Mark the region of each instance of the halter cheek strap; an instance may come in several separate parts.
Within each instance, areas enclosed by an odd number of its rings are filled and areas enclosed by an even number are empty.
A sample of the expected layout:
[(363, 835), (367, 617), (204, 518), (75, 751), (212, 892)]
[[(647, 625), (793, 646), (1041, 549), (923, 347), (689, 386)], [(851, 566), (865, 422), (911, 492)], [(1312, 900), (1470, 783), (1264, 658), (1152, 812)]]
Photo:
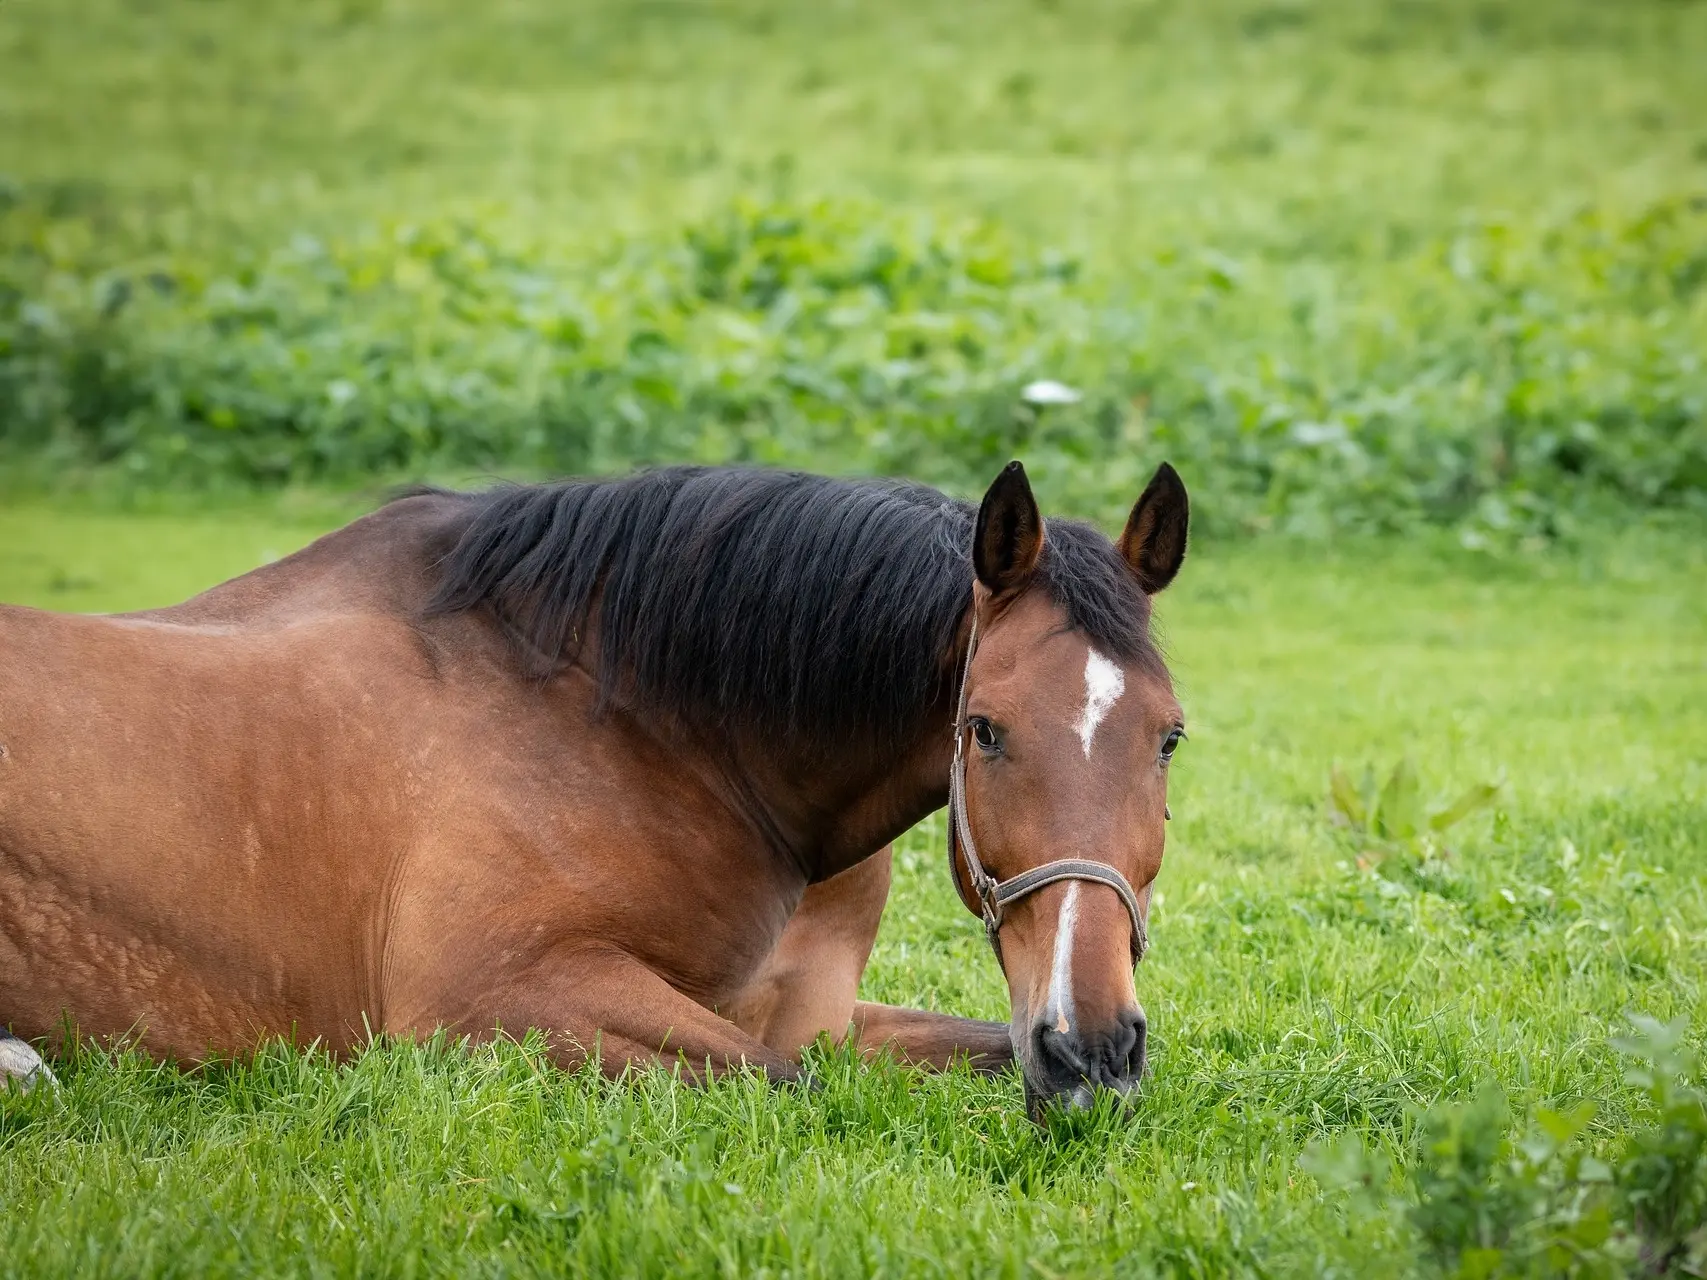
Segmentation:
[(950, 779), (950, 827), (948, 843), (951, 874), (959, 886), (958, 861), (963, 858), (976, 905), (968, 901), (966, 905), (982, 914), (989, 942), (1001, 963), (1000, 930), (1007, 907), (1049, 885), (1068, 880), (1089, 881), (1105, 884), (1116, 892), (1130, 915), (1133, 965), (1141, 961), (1148, 944), (1143, 911), (1128, 880), (1114, 866), (1093, 860), (1074, 858), (1054, 860), (999, 882), (986, 871), (978, 855), (969, 822), (966, 794), (966, 746), (969, 673), (978, 642), (979, 618), (974, 605), (968, 648), (961, 672), (954, 729), (955, 740)]

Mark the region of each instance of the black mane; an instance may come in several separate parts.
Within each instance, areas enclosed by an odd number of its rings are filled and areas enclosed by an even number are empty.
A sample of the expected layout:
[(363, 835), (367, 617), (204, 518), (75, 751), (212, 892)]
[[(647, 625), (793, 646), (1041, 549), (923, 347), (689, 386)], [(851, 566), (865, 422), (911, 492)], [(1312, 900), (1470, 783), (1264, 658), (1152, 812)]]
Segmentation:
[[(489, 607), (502, 619), (540, 675), (567, 659), (590, 658), (607, 700), (672, 713), (709, 728), (748, 725), (801, 744), (858, 731), (898, 742), (951, 681), (956, 630), (970, 602), (973, 507), (920, 484), (841, 480), (773, 470), (680, 467), (606, 480), (573, 480), (454, 496), (468, 507), (459, 538), (437, 567), (441, 575), (429, 614)], [(1085, 523), (1050, 520), (1039, 575), (1073, 627), (1119, 660), (1161, 663), (1149, 637), (1149, 602), (1107, 538)], [(581, 653), (590, 629), (596, 636), (597, 654)]]

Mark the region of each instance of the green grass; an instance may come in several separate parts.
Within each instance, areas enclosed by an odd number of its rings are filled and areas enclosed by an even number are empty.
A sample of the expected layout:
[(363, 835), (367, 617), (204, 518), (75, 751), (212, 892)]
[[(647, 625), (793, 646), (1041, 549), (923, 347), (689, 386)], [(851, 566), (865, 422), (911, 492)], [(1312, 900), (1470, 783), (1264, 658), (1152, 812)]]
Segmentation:
[(761, 0), (596, 0), (569, 6), (502, 0), (474, 14), (451, 0), (267, 0), (242, 6), (88, 0), (75, 6), (15, 0), (0, 9), (0, 173), (61, 187), (64, 202), (106, 202), (167, 223), (165, 234), (251, 243), (308, 225), (503, 208), (532, 230), (672, 227), (763, 186), (989, 214), (1041, 237), (1125, 253), (1184, 242), (1270, 249), (1289, 259), (1375, 252), (1471, 213), (1536, 214), (1604, 200), (1630, 209), (1707, 181), (1707, 85), (1699, 72), (1707, 9), (1687, 3), (1293, 0), (1204, 0), (1194, 4), (1097, 0), (992, 0), (973, 19), (949, 0), (878, 0), (784, 7)]
[[(64, 1066), (62, 1091), (0, 1102), (0, 1254), (33, 1275), (261, 1273), (942, 1274), (1363, 1274), (1422, 1269), (1418, 1243), (1400, 1215), (1355, 1213), (1300, 1169), (1298, 1155), (1316, 1137), (1351, 1132), (1410, 1165), (1419, 1108), (1496, 1080), (1515, 1107), (1597, 1100), (1592, 1142), (1606, 1150), (1642, 1113), (1608, 1041), (1629, 1009), (1702, 1020), (1707, 914), (1699, 867), (1707, 837), (1707, 600), (1700, 538), (1639, 536), (1582, 555), (1499, 564), (1426, 544), (1209, 546), (1194, 557), (1159, 612), (1193, 735), (1175, 771), (1172, 837), (1139, 986), (1154, 1026), (1155, 1073), (1136, 1109), (1036, 1131), (1022, 1119), (1018, 1079), (934, 1078), (828, 1058), (811, 1096), (739, 1080), (696, 1091), (657, 1074), (619, 1085), (545, 1068), (534, 1048), (379, 1047), (345, 1068), (276, 1048), (253, 1063), (182, 1074), (92, 1052)], [(327, 514), (265, 508), (120, 516), (25, 505), (0, 512), (0, 599), (82, 610), (163, 603), (299, 545)], [(938, 828), (909, 837), (865, 990), (872, 997), (1003, 1017), (1004, 994), (978, 928), (948, 889)], [(1325, 803), (1331, 766), (1389, 765), (1409, 753), (1430, 799), (1492, 777), (1505, 783), (1495, 808), (1452, 830), (1446, 859), (1394, 858), (1366, 870)]]

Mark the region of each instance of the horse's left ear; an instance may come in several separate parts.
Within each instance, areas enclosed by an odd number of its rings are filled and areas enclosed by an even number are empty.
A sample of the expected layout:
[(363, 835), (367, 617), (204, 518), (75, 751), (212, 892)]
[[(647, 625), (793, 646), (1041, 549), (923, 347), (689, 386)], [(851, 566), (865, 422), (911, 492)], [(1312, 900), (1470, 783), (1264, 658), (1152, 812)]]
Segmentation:
[(1179, 475), (1169, 463), (1163, 461), (1134, 507), (1117, 545), (1121, 554), (1135, 572), (1145, 593), (1153, 595), (1167, 587), (1177, 574), (1186, 552), (1189, 510), (1187, 491)]
[(1024, 588), (1041, 557), (1044, 539), (1044, 524), (1021, 462), (1011, 461), (993, 482), (982, 500), (974, 532), (973, 563), (977, 578), (994, 596), (1001, 597)]

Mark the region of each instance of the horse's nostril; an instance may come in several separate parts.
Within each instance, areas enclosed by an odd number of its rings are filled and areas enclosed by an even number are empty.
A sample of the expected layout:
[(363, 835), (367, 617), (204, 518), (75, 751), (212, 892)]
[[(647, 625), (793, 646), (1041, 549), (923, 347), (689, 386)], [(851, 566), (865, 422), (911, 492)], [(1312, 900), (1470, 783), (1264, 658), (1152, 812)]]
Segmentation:
[(1110, 1084), (1116, 1084), (1122, 1082), (1131, 1075), (1131, 1063), (1141, 1041), (1141, 1033), (1131, 1017), (1122, 1016), (1116, 1023), (1108, 1038), (1108, 1051), (1106, 1055), (1106, 1066)]
[(1070, 1032), (1062, 1032), (1051, 1026), (1045, 1025), (1038, 1028), (1034, 1036), (1039, 1061), (1053, 1072), (1074, 1080), (1087, 1076), (1090, 1066), (1085, 1060), (1078, 1037)]
[(1093, 1067), (1093, 1080), (1123, 1092), (1141, 1076), (1145, 1065), (1147, 1026), (1144, 1014), (1137, 1009), (1119, 1014), (1103, 1036), (1088, 1037), (1082, 1047), (1083, 1055)]
[(1134, 1080), (1143, 1074), (1147, 1060), (1147, 1020), (1142, 1010), (1136, 1010), (1127, 1020), (1131, 1041), (1124, 1056), (1124, 1077), (1128, 1080)]

